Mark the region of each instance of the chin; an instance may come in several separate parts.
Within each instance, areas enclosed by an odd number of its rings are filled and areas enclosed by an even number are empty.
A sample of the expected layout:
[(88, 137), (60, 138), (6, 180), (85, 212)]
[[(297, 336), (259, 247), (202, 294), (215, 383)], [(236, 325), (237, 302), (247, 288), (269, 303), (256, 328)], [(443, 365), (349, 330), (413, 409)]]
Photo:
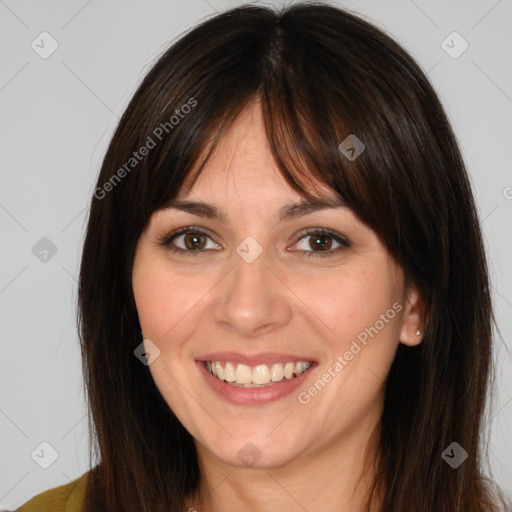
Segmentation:
[(225, 464), (238, 468), (259, 469), (275, 469), (288, 464), (305, 450), (296, 444), (292, 446), (290, 435), (279, 436), (277, 433), (271, 440), (267, 429), (266, 432), (251, 436), (244, 435), (239, 437), (230, 438), (229, 441), (224, 440), (222, 444), (213, 442), (209, 443), (202, 443), (204, 448)]

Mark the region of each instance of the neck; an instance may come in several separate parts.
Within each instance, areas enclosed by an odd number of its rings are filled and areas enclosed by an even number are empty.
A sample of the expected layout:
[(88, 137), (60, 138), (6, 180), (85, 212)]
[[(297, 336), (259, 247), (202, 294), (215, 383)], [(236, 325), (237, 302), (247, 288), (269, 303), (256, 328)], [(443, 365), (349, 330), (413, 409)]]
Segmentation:
[(203, 447), (198, 445), (198, 457), (202, 478), (200, 488), (197, 494), (186, 501), (188, 511), (198, 510), (202, 512), (223, 512), (227, 510), (251, 510), (251, 512), (263, 512), (276, 509), (300, 511), (309, 510), (321, 510), (325, 512), (364, 512), (366, 504), (375, 473), (377, 454), (375, 440), (371, 437), (372, 429), (368, 428), (365, 432), (356, 431), (306, 454), (302, 454), (282, 466), (268, 469), (240, 468), (226, 465)]

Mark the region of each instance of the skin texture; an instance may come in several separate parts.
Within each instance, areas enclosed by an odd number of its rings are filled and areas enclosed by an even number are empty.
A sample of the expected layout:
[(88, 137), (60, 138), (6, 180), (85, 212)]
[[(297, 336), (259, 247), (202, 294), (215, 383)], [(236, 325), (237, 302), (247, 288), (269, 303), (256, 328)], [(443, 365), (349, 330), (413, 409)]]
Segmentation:
[[(322, 510), (361, 510), (373, 472), (376, 450), (369, 437), (381, 418), (385, 380), (399, 343), (413, 345), (422, 341), (415, 331), (421, 327), (422, 300), (414, 287), (405, 289), (403, 271), (394, 263), (376, 235), (345, 207), (317, 211), (295, 219), (278, 222), (278, 211), (284, 204), (300, 202), (301, 197), (286, 183), (270, 153), (257, 100), (246, 108), (228, 131), (192, 189), (179, 194), (179, 198), (212, 203), (226, 214), (226, 222), (172, 209), (156, 211), (138, 242), (132, 276), (134, 295), (144, 338), (150, 340), (162, 351), (149, 368), (162, 396), (195, 440), (203, 479), (199, 496), (191, 496), (187, 505), (202, 510)], [(227, 402), (210, 390), (194, 360), (206, 352), (223, 350), (247, 353), (277, 352), (294, 354), (319, 363), (297, 392), (269, 404), (240, 406)], [(298, 393), (306, 391), (348, 350), (359, 334), (382, 318), (395, 303), (402, 307), (366, 344), (323, 389), (306, 404), (299, 402)], [(188, 225), (207, 229), (211, 237), (204, 237), (202, 255), (181, 255), (158, 243), (159, 238)], [(337, 250), (340, 244), (328, 236), (330, 255), (313, 243), (314, 236), (301, 234), (306, 228), (328, 228), (348, 238), (352, 246)], [(264, 251), (253, 263), (246, 263), (235, 250), (247, 236), (252, 236)], [(262, 453), (254, 467), (243, 466), (236, 453), (249, 441)], [(185, 250), (185, 235), (175, 238), (172, 244)], [(335, 197), (334, 192), (318, 184), (317, 189), (327, 197)]]

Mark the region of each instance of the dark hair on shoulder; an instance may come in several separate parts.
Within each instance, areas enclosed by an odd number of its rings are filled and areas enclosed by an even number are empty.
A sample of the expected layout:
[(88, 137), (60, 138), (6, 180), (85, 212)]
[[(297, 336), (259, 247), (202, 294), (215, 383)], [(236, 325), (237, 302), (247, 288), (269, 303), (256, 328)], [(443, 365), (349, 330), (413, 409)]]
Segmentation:
[[(87, 511), (181, 511), (184, 497), (197, 488), (200, 476), (193, 440), (162, 398), (148, 370), (132, 353), (142, 340), (131, 284), (131, 273), (137, 241), (154, 212), (164, 207), (186, 185), (192, 185), (226, 129), (249, 102), (260, 100), (270, 148), (287, 183), (307, 199), (314, 197), (312, 177), (333, 189), (365, 224), (372, 228), (411, 283), (418, 285), (427, 306), (424, 342), (413, 348), (400, 344), (387, 380), (383, 415), (377, 433), (381, 456), (372, 495), (382, 497), (382, 512), (477, 512), (497, 510), (490, 480), (483, 475), (484, 406), (492, 375), (491, 336), (493, 318), (486, 261), (481, 232), (468, 176), (447, 116), (425, 73), (399, 44), (372, 24), (345, 10), (319, 3), (304, 3), (276, 9), (246, 5), (215, 15), (187, 32), (158, 59), (138, 88), (121, 119), (105, 155), (90, 208), (79, 279), (79, 327), (91, 436), (91, 471), (87, 491)], [(338, 145), (352, 133), (364, 143), (365, 151), (354, 161), (343, 156)], [(456, 471), (440, 455), (455, 440), (469, 455)], [(143, 158), (141, 148), (150, 148)]]

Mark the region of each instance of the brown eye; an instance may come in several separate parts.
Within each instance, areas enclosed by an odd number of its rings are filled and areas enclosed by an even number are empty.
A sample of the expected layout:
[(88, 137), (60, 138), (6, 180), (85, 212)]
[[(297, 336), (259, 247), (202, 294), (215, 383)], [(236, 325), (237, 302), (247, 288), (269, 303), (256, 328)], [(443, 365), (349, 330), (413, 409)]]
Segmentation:
[[(211, 240), (211, 236), (207, 232), (195, 227), (184, 227), (168, 235), (164, 236), (159, 239), (159, 243), (175, 253), (194, 256), (207, 253), (209, 249), (219, 250), (219, 246)], [(208, 241), (211, 241), (211, 246), (207, 247)]]
[(319, 234), (321, 235), (315, 235), (310, 237), (310, 246), (315, 249), (319, 249), (321, 251), (327, 251), (331, 248), (332, 244), (332, 237), (329, 235)]
[[(302, 233), (299, 240), (297, 243), (299, 249), (297, 253), (301, 256), (306, 255), (310, 257), (326, 257), (335, 254), (344, 249), (350, 247), (350, 243), (347, 238), (340, 234), (323, 228), (319, 229), (311, 230), (305, 233)], [(338, 245), (333, 248), (333, 242)], [(302, 240), (309, 238), (309, 241), (304, 241)]]
[(193, 233), (187, 233), (182, 235), (184, 243), (187, 249), (192, 250), (203, 249), (206, 244), (206, 240), (204, 235), (192, 232)]

